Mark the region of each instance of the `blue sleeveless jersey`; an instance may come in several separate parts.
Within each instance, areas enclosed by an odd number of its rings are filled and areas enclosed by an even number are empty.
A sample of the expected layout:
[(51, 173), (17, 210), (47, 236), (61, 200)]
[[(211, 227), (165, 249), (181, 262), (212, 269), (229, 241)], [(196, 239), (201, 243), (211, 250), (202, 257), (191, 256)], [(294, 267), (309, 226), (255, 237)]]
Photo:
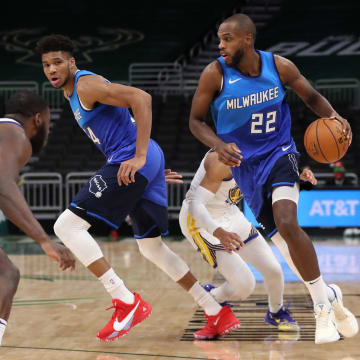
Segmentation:
[(107, 159), (107, 164), (116, 164), (134, 157), (136, 148), (136, 125), (130, 114), (128, 109), (119, 107), (102, 104), (98, 104), (93, 109), (89, 110), (84, 109), (79, 100), (76, 87), (78, 80), (81, 76), (97, 75), (89, 71), (81, 70), (75, 74), (73, 92), (69, 99), (71, 108), (79, 125), (104, 155)]
[(291, 118), (289, 108), (285, 100), (286, 90), (282, 84), (277, 71), (272, 53), (256, 50), (261, 60), (261, 72), (259, 76), (255, 77), (246, 76), (235, 68), (227, 65), (221, 57), (217, 59), (221, 66), (223, 74), (223, 85), (220, 94), (211, 104), (211, 112), (218, 136), (226, 143), (235, 142), (239, 148), (243, 157), (240, 167), (232, 168), (233, 175), (254, 215), (258, 216), (262, 205), (263, 191), (263, 185), (267, 179), (273, 166), (278, 158), (288, 153), (297, 153), (296, 147), (290, 133), (291, 129)]
[[(76, 87), (78, 80), (81, 76), (97, 75), (89, 71), (81, 70), (75, 74), (73, 92), (69, 99), (71, 108), (78, 124), (106, 157), (108, 164), (118, 164), (134, 157), (136, 150), (137, 127), (134, 119), (132, 118), (128, 109), (119, 107), (102, 104), (98, 104), (92, 110), (86, 110), (81, 104), (78, 97)], [(164, 171), (164, 156), (161, 148), (154, 140), (150, 139), (147, 154), (146, 162), (143, 168), (139, 169), (139, 173), (145, 176), (149, 182), (142, 197), (162, 206), (167, 207), (167, 194)]]

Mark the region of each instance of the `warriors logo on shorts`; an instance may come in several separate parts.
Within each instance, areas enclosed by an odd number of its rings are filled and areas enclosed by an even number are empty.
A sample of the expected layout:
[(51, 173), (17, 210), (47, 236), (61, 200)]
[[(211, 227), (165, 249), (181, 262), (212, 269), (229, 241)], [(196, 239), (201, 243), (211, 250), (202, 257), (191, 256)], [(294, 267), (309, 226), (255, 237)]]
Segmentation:
[(102, 196), (102, 192), (107, 188), (107, 184), (106, 183), (103, 179), (101, 175), (96, 175), (90, 179), (89, 192), (93, 193), (97, 198), (100, 198)]
[(227, 202), (231, 204), (238, 204), (241, 199), (243, 198), (243, 194), (239, 188), (239, 187), (236, 186), (232, 188), (229, 191)]

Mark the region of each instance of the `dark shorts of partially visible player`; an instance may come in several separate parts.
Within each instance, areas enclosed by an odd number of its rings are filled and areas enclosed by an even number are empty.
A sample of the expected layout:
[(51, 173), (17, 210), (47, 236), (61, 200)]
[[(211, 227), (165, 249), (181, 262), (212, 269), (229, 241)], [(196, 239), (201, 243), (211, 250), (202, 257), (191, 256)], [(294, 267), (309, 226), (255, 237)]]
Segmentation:
[(264, 201), (258, 217), (257, 218), (258, 223), (262, 226), (264, 234), (270, 238), (278, 231), (274, 220), (272, 206), (272, 192), (274, 188), (281, 186), (294, 186), (294, 184), (300, 181), (299, 176), (298, 164), (299, 162), (299, 155), (293, 153), (289, 153), (279, 158), (274, 165), (264, 186)]
[[(95, 175), (91, 177), (87, 184), (81, 188), (70, 204), (69, 209), (74, 213), (88, 222), (92, 225), (101, 220), (116, 229), (121, 225), (128, 214), (130, 215), (135, 238), (155, 237), (161, 235), (166, 235), (168, 230), (168, 212), (166, 207), (144, 198), (144, 194), (148, 193), (152, 186), (152, 183), (149, 184), (147, 178), (138, 172), (135, 175), (135, 182), (128, 185), (119, 186), (117, 178), (117, 174), (120, 164), (109, 164), (102, 167)], [(158, 183), (154, 184), (159, 187)]]

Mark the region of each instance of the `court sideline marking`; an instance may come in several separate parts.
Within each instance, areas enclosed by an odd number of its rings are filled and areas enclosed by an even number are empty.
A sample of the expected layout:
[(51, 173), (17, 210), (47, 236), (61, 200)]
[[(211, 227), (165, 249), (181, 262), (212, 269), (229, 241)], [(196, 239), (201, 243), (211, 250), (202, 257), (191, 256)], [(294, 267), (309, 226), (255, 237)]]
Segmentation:
[(179, 359), (202, 360), (207, 360), (208, 358), (199, 357), (179, 356), (174, 355), (152, 354), (134, 353), (118, 352), (114, 352), (94, 350), (72, 349), (50, 348), (37, 347), (33, 347), (11, 346), (3, 345), (2, 348), (20, 349), (33, 350), (44, 350), (70, 352), (94, 353), (102, 354), (121, 355), (137, 356), (152, 357), (157, 357), (168, 358)]

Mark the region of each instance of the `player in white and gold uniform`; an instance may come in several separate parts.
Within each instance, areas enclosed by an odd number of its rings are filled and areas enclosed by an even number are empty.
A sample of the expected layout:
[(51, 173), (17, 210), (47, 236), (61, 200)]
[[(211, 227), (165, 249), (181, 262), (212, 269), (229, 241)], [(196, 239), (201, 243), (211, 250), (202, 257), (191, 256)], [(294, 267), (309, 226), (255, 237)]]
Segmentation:
[(225, 282), (216, 288), (209, 284), (204, 287), (210, 291), (217, 301), (221, 303), (227, 300), (244, 300), (253, 292), (256, 282), (254, 276), (246, 263), (247, 262), (256, 268), (264, 276), (264, 284), (268, 294), (269, 309), (265, 318), (266, 322), (284, 331), (299, 331), (299, 326), (292, 318), (288, 310), (283, 304), (284, 279), (281, 267), (267, 243), (236, 205), (242, 198), (241, 190), (237, 186), (232, 176), (230, 168), (219, 161), (216, 153), (210, 151), (204, 157), (193, 179), (182, 206), (179, 217), (180, 226), (184, 235), (196, 249), (200, 251), (206, 261), (223, 275)]

